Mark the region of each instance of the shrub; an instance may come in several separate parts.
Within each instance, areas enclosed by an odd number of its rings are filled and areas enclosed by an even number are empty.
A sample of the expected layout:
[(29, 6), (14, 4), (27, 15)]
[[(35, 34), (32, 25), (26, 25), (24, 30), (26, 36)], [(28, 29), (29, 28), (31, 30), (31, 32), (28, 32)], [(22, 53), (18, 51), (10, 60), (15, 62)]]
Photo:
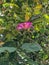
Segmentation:
[(47, 0), (0, 0), (0, 65), (49, 65), (49, 9), (48, 4), (49, 6), (49, 1)]

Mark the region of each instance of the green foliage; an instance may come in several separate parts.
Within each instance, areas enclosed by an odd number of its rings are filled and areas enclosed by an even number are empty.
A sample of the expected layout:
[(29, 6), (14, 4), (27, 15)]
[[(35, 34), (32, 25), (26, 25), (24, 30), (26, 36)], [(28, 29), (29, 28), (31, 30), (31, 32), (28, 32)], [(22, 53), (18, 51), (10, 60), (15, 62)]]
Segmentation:
[[(49, 0), (0, 0), (0, 65), (49, 65)], [(25, 30), (17, 30), (16, 26), (20, 23), (23, 22), (25, 22), (28, 21), (32, 22), (33, 28)]]

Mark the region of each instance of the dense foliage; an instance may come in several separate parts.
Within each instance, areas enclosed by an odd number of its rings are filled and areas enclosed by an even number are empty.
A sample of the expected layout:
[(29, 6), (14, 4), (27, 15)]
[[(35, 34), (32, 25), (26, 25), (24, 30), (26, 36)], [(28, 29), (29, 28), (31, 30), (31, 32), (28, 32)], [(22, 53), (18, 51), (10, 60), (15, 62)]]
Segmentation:
[(49, 65), (49, 0), (0, 0), (0, 65)]

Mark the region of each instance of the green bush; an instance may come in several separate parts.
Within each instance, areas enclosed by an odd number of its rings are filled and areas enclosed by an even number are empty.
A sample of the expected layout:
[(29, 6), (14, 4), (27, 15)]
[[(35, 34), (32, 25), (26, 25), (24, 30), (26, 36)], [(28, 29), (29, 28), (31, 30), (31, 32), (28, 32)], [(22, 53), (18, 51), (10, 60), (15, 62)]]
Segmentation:
[[(0, 65), (49, 65), (49, 6), (48, 8), (49, 4), (49, 1), (47, 0), (0, 0)], [(21, 29), (16, 28), (18, 27), (21, 27)]]

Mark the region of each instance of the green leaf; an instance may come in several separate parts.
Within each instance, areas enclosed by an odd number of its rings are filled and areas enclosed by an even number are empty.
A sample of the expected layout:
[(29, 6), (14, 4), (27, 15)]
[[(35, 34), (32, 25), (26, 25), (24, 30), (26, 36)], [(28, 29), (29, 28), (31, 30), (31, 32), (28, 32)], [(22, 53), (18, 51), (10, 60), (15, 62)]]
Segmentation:
[(32, 65), (38, 65), (38, 63), (34, 61), (29, 61), (29, 64)]
[(30, 18), (30, 22), (31, 21), (35, 20), (41, 17), (41, 15), (39, 14), (37, 15), (35, 15)]
[(10, 53), (16, 51), (16, 48), (12, 47), (0, 47), (0, 53), (7, 51)]
[(40, 45), (37, 43), (24, 43), (21, 48), (24, 50), (26, 50), (26, 52), (35, 52), (36, 50), (36, 52), (42, 49)]

